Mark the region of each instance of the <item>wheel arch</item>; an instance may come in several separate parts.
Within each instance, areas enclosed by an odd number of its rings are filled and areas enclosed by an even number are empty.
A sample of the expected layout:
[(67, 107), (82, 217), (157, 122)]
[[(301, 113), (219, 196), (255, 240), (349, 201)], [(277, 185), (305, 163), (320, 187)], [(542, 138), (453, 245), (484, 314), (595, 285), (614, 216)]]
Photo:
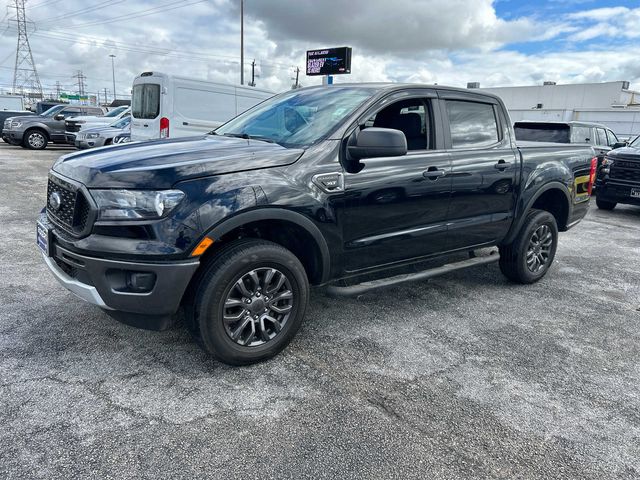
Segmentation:
[(311, 284), (321, 284), (327, 282), (330, 272), (330, 254), (328, 245), (320, 229), (309, 219), (303, 215), (294, 211), (278, 208), (263, 208), (240, 213), (216, 225), (204, 235), (214, 241), (213, 248), (209, 248), (203, 257), (202, 262), (206, 261), (207, 257), (215, 255), (217, 243), (223, 245), (236, 238), (261, 238), (275, 242), (292, 251), (302, 261)]
[(36, 130), (37, 130), (44, 134), (44, 135), (47, 140), (47, 141), (51, 141), (51, 138), (48, 129), (44, 126), (40, 124), (36, 124), (31, 126), (30, 126), (24, 131), (23, 138), (27, 139), (26, 138), (31, 131)]
[(512, 227), (507, 236), (502, 243), (507, 244), (513, 241), (522, 227), (523, 224), (529, 211), (536, 209), (547, 211), (553, 215), (556, 220), (559, 231), (566, 231), (571, 212), (571, 195), (566, 185), (560, 182), (551, 182), (538, 189), (527, 202), (519, 215), (519, 219)]

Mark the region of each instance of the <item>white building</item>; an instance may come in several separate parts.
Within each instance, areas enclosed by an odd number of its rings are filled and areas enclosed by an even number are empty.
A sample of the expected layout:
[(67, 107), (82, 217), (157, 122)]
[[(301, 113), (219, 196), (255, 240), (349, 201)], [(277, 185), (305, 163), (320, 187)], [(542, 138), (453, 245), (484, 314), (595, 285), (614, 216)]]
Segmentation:
[[(622, 81), (598, 83), (558, 85), (552, 82), (546, 82), (542, 85), (536, 86), (504, 87), (485, 88), (481, 89), (497, 95), (504, 101), (513, 121), (526, 120), (570, 121), (575, 120), (600, 123), (609, 127), (621, 138), (626, 138), (640, 134), (640, 93), (629, 89), (629, 82)], [(477, 84), (468, 84), (468, 87), (477, 88)]]

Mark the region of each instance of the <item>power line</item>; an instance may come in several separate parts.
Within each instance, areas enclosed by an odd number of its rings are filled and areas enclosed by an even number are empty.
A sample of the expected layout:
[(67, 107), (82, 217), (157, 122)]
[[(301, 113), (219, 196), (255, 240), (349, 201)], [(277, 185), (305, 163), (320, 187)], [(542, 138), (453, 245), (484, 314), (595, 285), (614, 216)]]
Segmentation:
[(97, 4), (93, 6), (78, 10), (65, 14), (53, 17), (50, 17), (42, 19), (36, 19), (39, 25), (56, 22), (64, 18), (73, 17), (88, 12), (94, 11), (98, 8), (103, 8), (107, 6), (112, 6), (116, 4), (124, 2), (126, 0), (107, 0), (107, 1)]

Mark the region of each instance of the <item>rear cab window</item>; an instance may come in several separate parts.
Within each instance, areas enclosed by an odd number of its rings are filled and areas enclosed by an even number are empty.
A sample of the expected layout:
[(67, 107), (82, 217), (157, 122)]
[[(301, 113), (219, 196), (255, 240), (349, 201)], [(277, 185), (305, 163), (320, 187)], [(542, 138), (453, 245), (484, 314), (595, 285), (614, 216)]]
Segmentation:
[(586, 126), (579, 126), (573, 126), (571, 133), (571, 143), (592, 143), (592, 139), (591, 128)]
[(473, 148), (484, 147), (496, 144), (500, 141), (498, 124), (493, 104), (462, 100), (446, 100), (446, 106), (450, 130), (452, 148)]
[(134, 84), (132, 98), (132, 117), (139, 119), (154, 119), (159, 115), (160, 105), (160, 84)]
[(568, 125), (555, 123), (537, 123), (517, 122), (514, 127), (516, 140), (523, 141), (562, 143), (570, 143), (570, 129)]

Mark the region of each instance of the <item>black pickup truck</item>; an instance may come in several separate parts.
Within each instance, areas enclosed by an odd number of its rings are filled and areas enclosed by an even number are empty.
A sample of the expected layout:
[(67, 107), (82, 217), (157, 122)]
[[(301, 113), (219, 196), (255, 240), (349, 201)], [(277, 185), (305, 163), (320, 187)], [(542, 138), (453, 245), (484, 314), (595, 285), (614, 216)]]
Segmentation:
[(38, 220), (37, 240), (48, 268), (66, 288), (126, 323), (153, 329), (164, 329), (182, 311), (186, 325), (203, 348), (225, 363), (246, 364), (270, 358), (286, 346), (300, 326), (309, 300), (309, 285), (326, 286), (332, 295), (352, 295), (406, 281), (422, 279), (461, 268), (496, 262), (510, 280), (529, 284), (543, 278), (553, 261), (560, 232), (574, 226), (587, 213), (596, 164), (593, 149), (587, 146), (535, 143), (517, 146), (505, 105), (496, 96), (447, 87), (393, 84), (346, 84), (295, 90), (271, 98), (205, 136), (119, 145), (62, 156), (52, 167), (48, 181), (47, 203)]
[(640, 206), (640, 136), (638, 136), (626, 147), (614, 149), (608, 152), (599, 168), (596, 181), (597, 189), (596, 203), (599, 209), (612, 210), (619, 203)]

